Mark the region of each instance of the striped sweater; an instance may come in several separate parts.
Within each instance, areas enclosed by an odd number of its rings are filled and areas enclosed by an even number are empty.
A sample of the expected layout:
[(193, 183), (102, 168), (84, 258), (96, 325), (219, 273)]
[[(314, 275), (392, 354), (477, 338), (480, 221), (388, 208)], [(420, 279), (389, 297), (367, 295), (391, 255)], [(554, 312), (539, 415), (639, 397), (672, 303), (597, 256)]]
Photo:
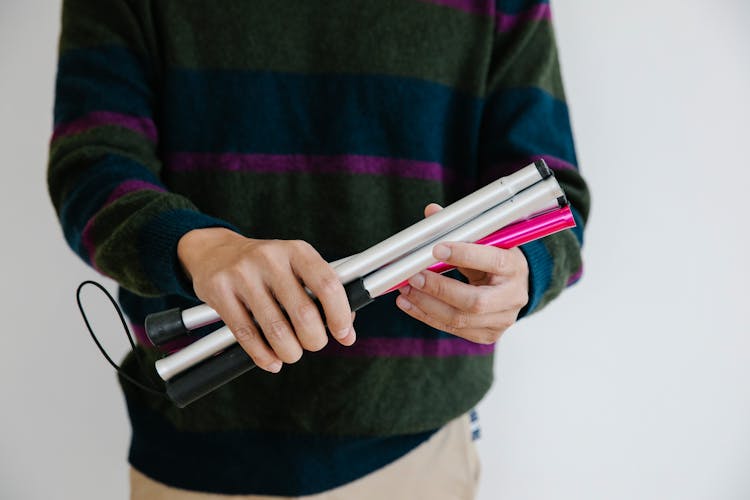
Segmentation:
[[(555, 171), (572, 204), (579, 227), (521, 247), (530, 265), (530, 297), (522, 316), (537, 311), (580, 276), (582, 232), (589, 208), (588, 190), (578, 171), (547, 2), (528, 0), (116, 0), (64, 0), (48, 183), (67, 243), (86, 262), (121, 285), (120, 301), (141, 340), (143, 354), (153, 361), (161, 355), (143, 339), (144, 316), (168, 308), (196, 305), (196, 298), (176, 259), (179, 238), (192, 229), (223, 226), (254, 238), (304, 239), (329, 260), (356, 253), (419, 220), (427, 202), (447, 203), (542, 156)], [(448, 421), (475, 406), (492, 383), (493, 346), (478, 345), (435, 330), (402, 314), (388, 295), (358, 313), (356, 344), (348, 349), (334, 343), (275, 374), (253, 371), (183, 410), (123, 383), (133, 430), (129, 461), (148, 476), (177, 487), (221, 493), (299, 495), (325, 490), (363, 476), (407, 453)], [(139, 369), (131, 354), (122, 366), (135, 374)]]

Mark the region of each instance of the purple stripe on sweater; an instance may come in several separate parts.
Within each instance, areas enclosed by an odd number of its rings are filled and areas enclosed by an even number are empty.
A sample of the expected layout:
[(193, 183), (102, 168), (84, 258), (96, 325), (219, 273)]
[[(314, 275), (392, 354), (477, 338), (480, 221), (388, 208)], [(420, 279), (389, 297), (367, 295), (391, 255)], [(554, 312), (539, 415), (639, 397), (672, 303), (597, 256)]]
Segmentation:
[(52, 141), (71, 135), (76, 134), (101, 126), (118, 126), (130, 129), (144, 136), (151, 142), (157, 142), (158, 135), (156, 127), (154, 123), (150, 118), (144, 117), (140, 117), (118, 113), (105, 111), (94, 111), (76, 120), (58, 125), (55, 129), (52, 137)]
[(421, 0), (426, 3), (430, 3), (460, 10), (469, 13), (491, 15), (494, 10), (494, 0)]
[(481, 183), (487, 183), (511, 174), (539, 159), (543, 159), (552, 170), (577, 170), (576, 166), (570, 163), (550, 155), (534, 155), (536, 156), (505, 161), (493, 164), (487, 167), (482, 175)]
[(496, 15), (496, 27), (498, 31), (503, 32), (511, 31), (520, 24), (535, 21), (547, 21), (551, 20), (551, 13), (550, 4), (546, 3), (536, 5), (523, 12), (515, 14), (511, 14), (499, 12)]
[(351, 347), (345, 347), (332, 340), (327, 345), (320, 353), (327, 355), (362, 357), (443, 357), (488, 355), (494, 352), (494, 345), (477, 344), (457, 337), (455, 338), (437, 338), (433, 339), (413, 338), (359, 338)]
[(131, 192), (144, 190), (164, 192), (166, 190), (162, 187), (152, 183), (137, 179), (133, 179), (125, 181), (117, 186), (108, 197), (103, 207), (103, 208), (107, 206), (123, 196)]
[(81, 243), (88, 257), (88, 260), (91, 266), (98, 271), (101, 272), (101, 271), (97, 266), (94, 258), (95, 254), (96, 246), (93, 240), (92, 232), (94, 223), (95, 217), (91, 217), (85, 225), (81, 235)]
[(130, 323), (130, 328), (136, 339), (137, 343), (147, 346), (152, 347), (153, 345), (148, 338), (144, 325), (137, 324), (133, 323)]
[(581, 266), (581, 268), (572, 275), (569, 278), (566, 284), (566, 286), (570, 286), (574, 284), (580, 280), (583, 274), (583, 266)]
[(438, 163), (382, 157), (355, 155), (341, 155), (329, 156), (296, 154), (288, 155), (228, 153), (221, 154), (204, 153), (174, 153), (167, 156), (166, 169), (179, 172), (196, 171), (230, 171), (264, 173), (278, 173), (301, 172), (321, 174), (331, 174), (344, 173), (368, 175), (380, 175), (448, 182), (453, 180), (452, 172), (445, 169)]
[[(326, 347), (318, 353), (322, 355), (361, 357), (424, 357), (482, 356), (494, 353), (494, 344), (477, 344), (457, 337), (448, 339), (444, 338), (429, 339), (413, 338), (360, 338), (350, 347), (343, 346), (334, 340), (330, 340)], [(132, 323), (131, 328), (138, 342), (146, 346), (153, 346), (147, 335), (143, 325)], [(181, 339), (159, 348), (165, 352), (172, 352), (181, 348), (195, 340), (195, 338)]]

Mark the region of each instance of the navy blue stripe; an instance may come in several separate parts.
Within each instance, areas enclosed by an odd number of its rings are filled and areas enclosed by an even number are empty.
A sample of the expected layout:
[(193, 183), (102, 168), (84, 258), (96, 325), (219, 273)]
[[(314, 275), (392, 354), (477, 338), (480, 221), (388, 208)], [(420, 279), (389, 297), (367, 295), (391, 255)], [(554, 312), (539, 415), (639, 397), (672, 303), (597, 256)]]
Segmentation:
[(196, 298), (192, 285), (187, 279), (183, 271), (177, 256), (177, 244), (181, 237), (191, 230), (213, 227), (223, 227), (239, 232), (235, 227), (226, 222), (197, 211), (185, 209), (163, 210), (139, 228), (137, 237), (138, 253), (142, 268), (149, 279), (162, 293), (182, 296), (190, 301)]
[(537, 240), (520, 247), (526, 257), (529, 264), (529, 301), (519, 314), (519, 318), (532, 313), (536, 308), (549, 287), (552, 277), (554, 263), (551, 255), (542, 240)]
[(129, 461), (138, 470), (158, 481), (177, 488), (225, 494), (298, 496), (318, 493), (350, 482), (378, 469), (399, 458), (427, 440), (435, 431), (391, 437), (354, 438), (251, 431), (243, 430), (206, 433), (180, 432), (156, 414), (129, 400), (128, 407), (133, 430)]
[(260, 152), (272, 154), (356, 154), (404, 158), (442, 163), (446, 167), (465, 167), (475, 163), (476, 142), (483, 100), (436, 83), (411, 78), (377, 75), (307, 75), (253, 71), (216, 71), (175, 70), (167, 73), (165, 95), (167, 110), (163, 139), (167, 150), (199, 152)]
[(584, 238), (584, 224), (582, 216), (573, 206), (570, 206), (571, 211), (575, 222), (577, 226), (571, 229), (573, 233), (576, 237), (580, 246), (583, 246)]
[(60, 56), (56, 83), (56, 94), (54, 114), (55, 125), (79, 118), (93, 111), (104, 110), (138, 116), (152, 116), (151, 102), (152, 94), (150, 77), (143, 60), (122, 47), (106, 47), (68, 50)]
[(503, 159), (539, 155), (551, 155), (574, 165), (578, 165), (567, 105), (540, 88), (517, 88), (499, 91), (491, 96), (486, 102), (480, 141), (479, 161), (481, 165), (492, 165)]
[(129, 179), (140, 179), (160, 186), (160, 183), (147, 168), (136, 162), (127, 158), (109, 154), (90, 167), (78, 177), (75, 186), (68, 194), (60, 210), (60, 220), (66, 240), (71, 247), (85, 262), (89, 262), (89, 256), (82, 244), (82, 233), (89, 220), (101, 209), (112, 192), (118, 185)]
[(496, 8), (498, 12), (509, 14), (515, 14), (523, 12), (537, 5), (544, 4), (548, 4), (550, 0), (496, 0)]

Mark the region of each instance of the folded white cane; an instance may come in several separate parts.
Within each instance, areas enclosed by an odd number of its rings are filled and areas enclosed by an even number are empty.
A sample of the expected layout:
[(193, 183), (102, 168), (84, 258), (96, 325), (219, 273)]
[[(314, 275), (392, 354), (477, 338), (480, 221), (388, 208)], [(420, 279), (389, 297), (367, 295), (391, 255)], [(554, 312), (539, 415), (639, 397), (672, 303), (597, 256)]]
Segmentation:
[[(356, 255), (343, 259), (332, 264), (341, 282), (346, 284), (371, 272), (445, 233), (508, 199), (527, 188), (551, 176), (551, 172), (543, 160), (538, 161), (508, 176), (499, 179), (453, 203), (434, 215), (420, 221), (366, 250)], [(190, 331), (219, 321), (220, 317), (210, 306), (203, 304), (183, 311), (172, 309), (149, 315), (145, 324), (147, 335), (154, 345), (159, 346), (186, 334)]]
[[(391, 263), (378, 269), (378, 259), (371, 259), (366, 265), (359, 262), (363, 255), (367, 256), (371, 249), (346, 260), (345, 264), (353, 269), (366, 271), (374, 266), (375, 270), (346, 284), (345, 288), (352, 310), (357, 310), (404, 280), (436, 263), (432, 255), (432, 249), (436, 243), (452, 241), (475, 241), (514, 222), (557, 207), (559, 199), (563, 194), (553, 176), (543, 181), (538, 181), (514, 196), (447, 232), (439, 230), (422, 237), (429, 241), (416, 241), (420, 246), (410, 253), (406, 246), (399, 247), (400, 258), (393, 259), (394, 252), (390, 252), (382, 243), (373, 248), (380, 246), (379, 258)], [(235, 338), (225, 327), (189, 345), (182, 350), (157, 362), (157, 371), (166, 381), (167, 394), (181, 408), (252, 368), (252, 361), (236, 342)], [(192, 327), (199, 323), (206, 324), (213, 321), (211, 314), (200, 306), (203, 310), (204, 317), (200, 321), (192, 322), (197, 315), (183, 312), (182, 322), (188, 322)], [(435, 215), (420, 222), (427, 221), (451, 208), (454, 204)], [(450, 224), (455, 227), (455, 218)], [(542, 170), (534, 166), (538, 173)], [(396, 239), (397, 243), (404, 240)]]

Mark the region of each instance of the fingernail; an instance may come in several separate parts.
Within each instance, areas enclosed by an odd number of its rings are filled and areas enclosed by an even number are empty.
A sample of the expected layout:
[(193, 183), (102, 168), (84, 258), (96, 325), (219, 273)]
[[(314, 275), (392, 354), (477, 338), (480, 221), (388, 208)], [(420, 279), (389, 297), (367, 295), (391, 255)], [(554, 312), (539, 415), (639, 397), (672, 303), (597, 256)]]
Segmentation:
[(437, 258), (441, 260), (445, 260), (451, 257), (451, 252), (450, 248), (444, 245), (440, 244), (435, 246), (433, 250), (433, 255)]
[(344, 338), (349, 334), (352, 329), (352, 327), (348, 327), (339, 331), (334, 334), (334, 337), (339, 340)]
[(352, 338), (352, 344), (356, 339), (356, 332), (353, 326), (352, 326), (350, 330), (350, 331)]
[(273, 373), (279, 373), (283, 365), (281, 361), (276, 361), (270, 365), (268, 369)]
[(422, 289), (425, 283), (425, 279), (424, 274), (420, 273), (418, 274), (413, 276), (409, 281), (410, 284), (414, 287), (418, 289)]
[(409, 285), (407, 285), (400, 288), (399, 291), (402, 295), (409, 295), (411, 288)]
[(397, 305), (402, 308), (402, 309), (407, 310), (411, 309), (412, 305), (408, 300), (403, 297), (405, 296), (399, 296), (397, 299)]

